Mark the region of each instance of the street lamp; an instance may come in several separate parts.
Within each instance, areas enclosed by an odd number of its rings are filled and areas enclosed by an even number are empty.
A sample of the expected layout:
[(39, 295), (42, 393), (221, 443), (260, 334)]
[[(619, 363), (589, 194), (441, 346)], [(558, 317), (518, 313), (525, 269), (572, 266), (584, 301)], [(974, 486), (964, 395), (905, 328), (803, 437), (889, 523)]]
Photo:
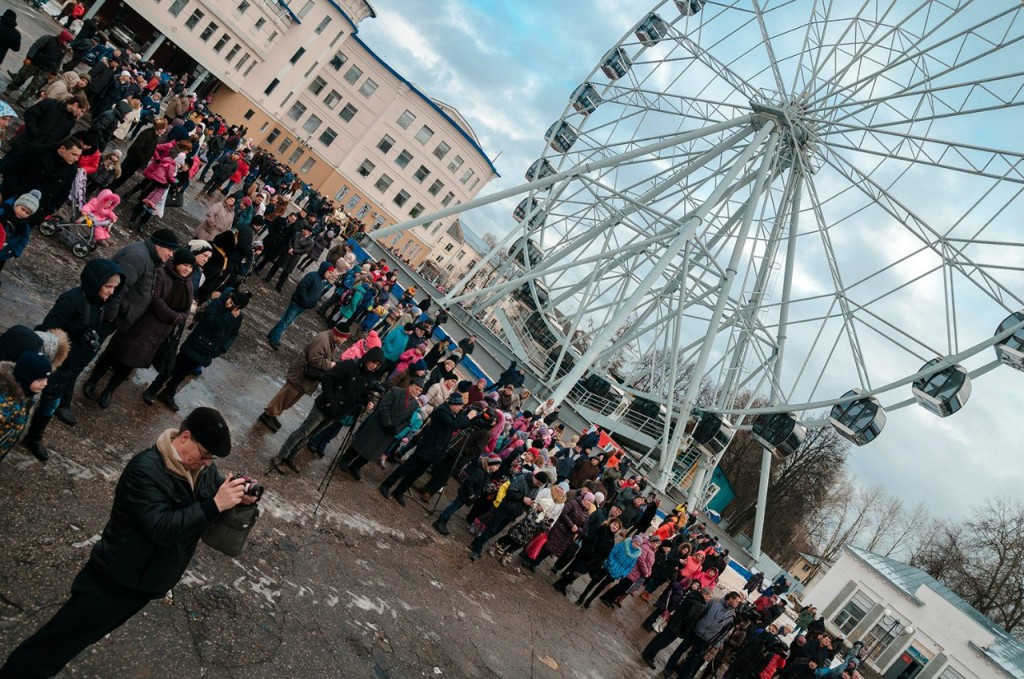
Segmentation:
[[(865, 657), (873, 661), (875, 652), (883, 641), (888, 642), (903, 634), (913, 634), (914, 630), (913, 627), (902, 627), (903, 623), (899, 619), (894, 617), (890, 609), (884, 609), (882, 619), (884, 625), (888, 619), (892, 621), (885, 633), (878, 637), (868, 650)], [(898, 632), (897, 633), (897, 628), (901, 628)]]

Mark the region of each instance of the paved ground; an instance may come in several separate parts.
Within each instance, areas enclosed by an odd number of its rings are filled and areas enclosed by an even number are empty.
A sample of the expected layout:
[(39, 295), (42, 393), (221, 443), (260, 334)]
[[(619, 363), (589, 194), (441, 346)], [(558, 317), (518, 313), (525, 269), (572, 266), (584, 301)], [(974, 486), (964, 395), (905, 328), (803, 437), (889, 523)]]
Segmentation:
[[(270, 487), (262, 503), (263, 514), (244, 555), (232, 560), (201, 546), (189, 571), (174, 591), (173, 603), (154, 602), (132, 621), (84, 654), (61, 676), (139, 678), (198, 676), (217, 678), (350, 677), (354, 678), (457, 677), (565, 677), (593, 679), (645, 676), (649, 671), (635, 659), (646, 637), (638, 625), (648, 606), (637, 599), (621, 610), (582, 610), (552, 591), (550, 573), (524, 574), (486, 558), (473, 565), (467, 559), (465, 523), (453, 520), (453, 537), (441, 538), (432, 531), (425, 510), (412, 504), (405, 509), (379, 498), (375, 486), (385, 471), (373, 466), (362, 484), (340, 477), (331, 485), (319, 514), (312, 513), (327, 463), (304, 456), (302, 477), (265, 477), (267, 462), (310, 405), (309, 398), (283, 417), (284, 431), (274, 435), (253, 422), (280, 382), (293, 351), (322, 327), (314, 317), (304, 317), (286, 333), (282, 352), (271, 352), (263, 338), (287, 300), (259, 282), (240, 339), (233, 350), (178, 396), (183, 409), (210, 404), (223, 410), (233, 426), (235, 451), (222, 467), (262, 477)], [(119, 391), (109, 411), (77, 397), (74, 406), (83, 421), (74, 429), (55, 421), (47, 435), (53, 458), (43, 466), (18, 447), (0, 467), (4, 528), (0, 535), (0, 657), (44, 622), (65, 599), (71, 582), (107, 518), (114, 485), (126, 459), (181, 420), (161, 406), (146, 407), (140, 396), (153, 371), (141, 371)], [(0, 326), (39, 322), (58, 293), (76, 284), (81, 265), (64, 243), (36, 235), (23, 257), (6, 267), (0, 292)], [(186, 212), (171, 210), (165, 220), (184, 238), (204, 208), (193, 200)], [(16, 4), (27, 41), (46, 28), (42, 18)], [(115, 232), (114, 249), (130, 239)]]

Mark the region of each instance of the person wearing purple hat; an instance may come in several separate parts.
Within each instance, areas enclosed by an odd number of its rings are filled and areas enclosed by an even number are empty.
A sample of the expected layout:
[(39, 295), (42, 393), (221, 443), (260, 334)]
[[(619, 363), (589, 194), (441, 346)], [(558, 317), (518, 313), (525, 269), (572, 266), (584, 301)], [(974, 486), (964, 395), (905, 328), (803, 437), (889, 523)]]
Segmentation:
[(214, 463), (214, 457), (226, 457), (231, 451), (231, 433), (224, 418), (216, 409), (201, 407), (193, 410), (179, 427), (165, 430), (152, 446), (135, 455), (125, 467), (116, 486), (111, 515), (88, 560), (72, 583), (71, 597), (44, 626), (13, 651), (0, 671), (0, 679), (51, 677), (91, 645), (125, 623), (152, 600), (163, 598), (178, 582), (191, 561), (201, 535), (221, 514), (240, 504), (253, 504), (257, 497), (245, 493), (247, 478), (221, 475)]

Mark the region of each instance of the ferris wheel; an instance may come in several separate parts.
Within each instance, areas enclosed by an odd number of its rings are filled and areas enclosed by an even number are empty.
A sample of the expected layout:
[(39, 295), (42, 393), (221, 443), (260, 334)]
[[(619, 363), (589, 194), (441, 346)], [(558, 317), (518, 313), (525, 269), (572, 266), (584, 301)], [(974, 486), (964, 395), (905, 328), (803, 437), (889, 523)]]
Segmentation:
[[(513, 292), (528, 297), (533, 326), (514, 328), (524, 342), (548, 336), (541, 369), (557, 401), (564, 399), (585, 376), (621, 369), (624, 350), (640, 355), (635, 372), (613, 380), (628, 397), (657, 405), (663, 412), (661, 472), (667, 475), (691, 433), (700, 458), (690, 497), (697, 495), (740, 420), (755, 414), (754, 434), (767, 450), (782, 456), (799, 444), (807, 426), (833, 426), (857, 445), (879, 436), (888, 412), (916, 403), (943, 417), (965, 406), (972, 378), (1004, 361), (1019, 368), (1024, 339), (1024, 245), (1019, 218), (1024, 209), (1024, 137), (1019, 133), (1024, 93), (1024, 13), (1020, 0), (859, 0), (852, 2), (817, 0), (664, 0), (642, 16), (569, 93), (567, 106), (547, 131), (522, 185), (460, 206), (460, 212), (513, 194), (521, 198), (512, 215), (519, 227), (505, 241), (516, 269), (481, 291), (456, 286), (447, 299), (481, 309), (498, 306)], [(697, 428), (673, 425), (691, 420), (702, 383), (713, 385), (711, 402), (700, 404)]]

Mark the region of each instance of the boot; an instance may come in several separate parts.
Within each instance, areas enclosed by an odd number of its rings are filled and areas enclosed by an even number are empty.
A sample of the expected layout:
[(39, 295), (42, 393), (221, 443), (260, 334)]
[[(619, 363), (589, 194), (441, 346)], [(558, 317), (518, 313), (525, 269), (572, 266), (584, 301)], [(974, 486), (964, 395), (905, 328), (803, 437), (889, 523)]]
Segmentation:
[(624, 602), (628, 596), (628, 594), (624, 594), (617, 597), (614, 601), (614, 605), (617, 607), (621, 607)]
[(117, 386), (109, 386), (99, 395), (98, 402), (99, 406), (104, 409), (108, 408), (111, 403), (112, 398), (117, 388)]
[(78, 419), (69, 407), (65, 406), (61, 406), (56, 410), (55, 414), (58, 419), (69, 426), (74, 426), (78, 424)]
[(92, 375), (91, 377), (82, 384), (82, 393), (89, 399), (95, 401), (97, 397), (96, 393), (97, 385), (98, 387), (99, 375), (94, 379)]
[(158, 400), (173, 412), (178, 412), (180, 409), (175, 400), (174, 395), (165, 390), (162, 390), (157, 397)]
[(27, 432), (21, 442), (32, 454), (35, 458), (43, 462), (49, 460), (49, 454), (45, 446), (42, 441), (43, 434), (52, 417), (51, 415), (45, 415), (37, 410), (31, 421)]
[(148, 405), (153, 405), (162, 386), (153, 381), (144, 391), (142, 395), (144, 402)]
[(447, 527), (447, 521), (443, 521), (440, 519), (434, 521), (431, 525), (438, 533), (445, 536), (449, 535), (449, 531)]

